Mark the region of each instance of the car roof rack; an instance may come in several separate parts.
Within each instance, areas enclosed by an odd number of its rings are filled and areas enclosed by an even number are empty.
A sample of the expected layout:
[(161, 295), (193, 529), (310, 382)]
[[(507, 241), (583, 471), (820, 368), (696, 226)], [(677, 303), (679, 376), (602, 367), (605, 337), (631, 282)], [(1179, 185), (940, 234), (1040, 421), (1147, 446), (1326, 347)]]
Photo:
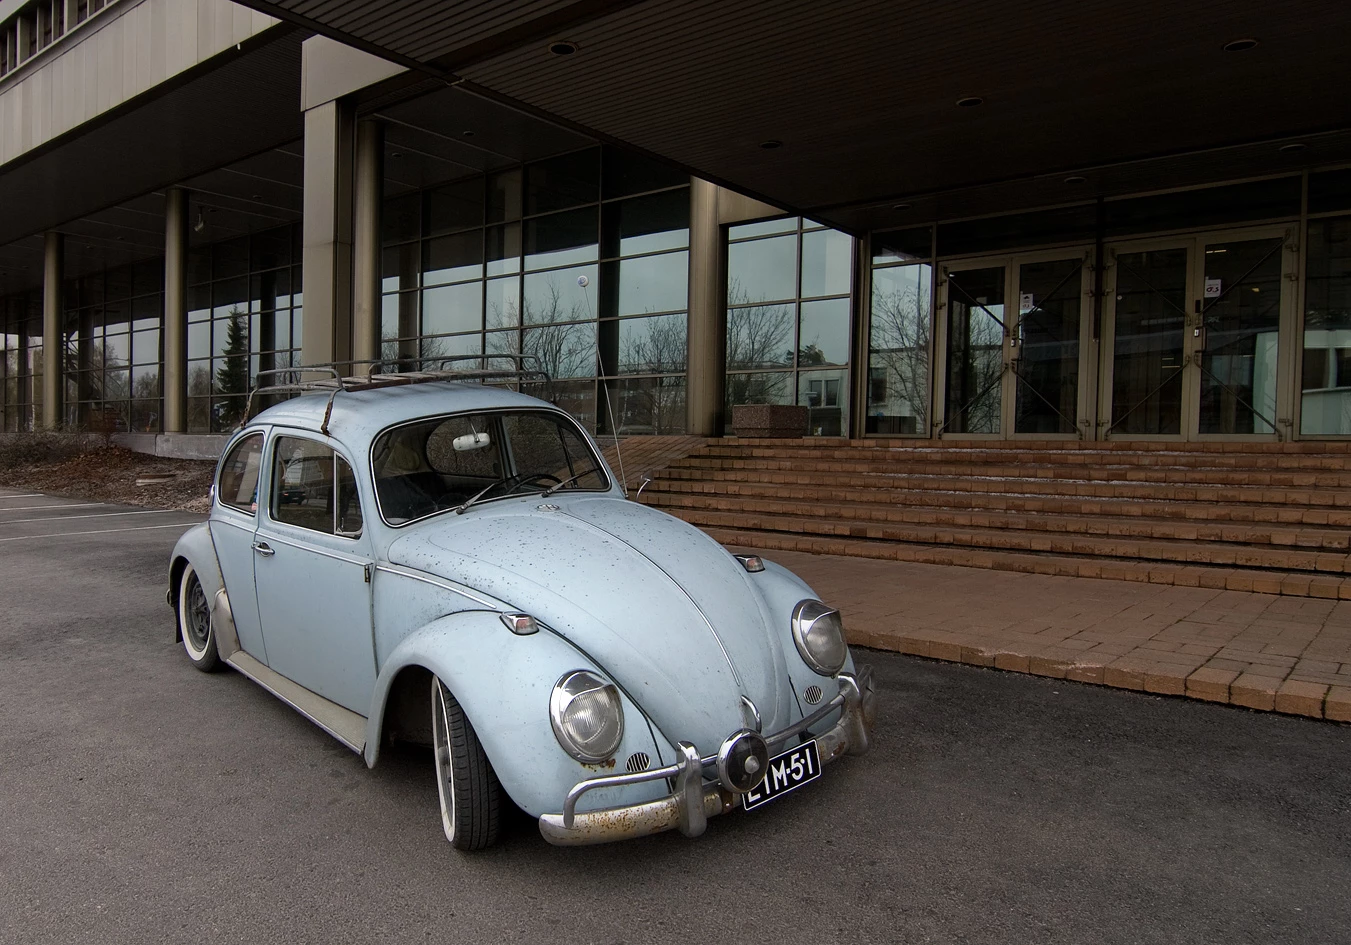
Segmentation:
[[(519, 354), (468, 355), (386, 358), (291, 366), (259, 371), (256, 376), (258, 382), (249, 393), (238, 429), (242, 429), (251, 417), (256, 396), (277, 393), (299, 393), (328, 392), (328, 397), (321, 432), (327, 435), (334, 401), (339, 393), (377, 389), (421, 383), (448, 381), (501, 385), (539, 383), (545, 386), (547, 399), (552, 402), (552, 380), (538, 356)], [(512, 363), (512, 367), (492, 368), (487, 365), (494, 361)], [(365, 374), (344, 374), (343, 369), (354, 370), (365, 368)], [(478, 368), (445, 366), (478, 362)], [(265, 376), (273, 379), (271, 383), (260, 383)], [(308, 374), (319, 374), (318, 378), (304, 378)]]

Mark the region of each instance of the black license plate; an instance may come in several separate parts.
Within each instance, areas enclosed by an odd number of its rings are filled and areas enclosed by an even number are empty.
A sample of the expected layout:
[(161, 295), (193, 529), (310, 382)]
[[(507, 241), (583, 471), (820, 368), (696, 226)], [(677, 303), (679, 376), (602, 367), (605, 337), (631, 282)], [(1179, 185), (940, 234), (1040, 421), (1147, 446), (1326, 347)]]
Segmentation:
[(752, 790), (742, 795), (743, 809), (751, 810), (818, 778), (821, 770), (816, 740), (812, 740), (774, 756), (769, 760), (765, 778)]

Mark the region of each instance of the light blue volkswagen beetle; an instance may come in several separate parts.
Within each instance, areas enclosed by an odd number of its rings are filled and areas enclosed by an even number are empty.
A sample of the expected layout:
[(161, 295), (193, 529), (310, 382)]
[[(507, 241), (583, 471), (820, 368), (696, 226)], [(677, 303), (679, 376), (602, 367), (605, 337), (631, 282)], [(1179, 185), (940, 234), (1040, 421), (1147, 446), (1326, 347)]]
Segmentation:
[(263, 411), (234, 435), (221, 456), (209, 520), (184, 534), (170, 557), (168, 598), (177, 615), (176, 633), (194, 666), (208, 672), (231, 666), (292, 706), (374, 766), (390, 740), (432, 745), (444, 834), (457, 849), (478, 850), (496, 841), (502, 807), (511, 801), (533, 816), (551, 844), (590, 844), (678, 829), (691, 838), (704, 832), (708, 818), (739, 807), (748, 811), (816, 779), (832, 759), (866, 751), (876, 702), (869, 670), (855, 671), (838, 614), (791, 572), (755, 556), (734, 556), (694, 526), (628, 499), (588, 435), (564, 410), (514, 391), (421, 372), (340, 379)]

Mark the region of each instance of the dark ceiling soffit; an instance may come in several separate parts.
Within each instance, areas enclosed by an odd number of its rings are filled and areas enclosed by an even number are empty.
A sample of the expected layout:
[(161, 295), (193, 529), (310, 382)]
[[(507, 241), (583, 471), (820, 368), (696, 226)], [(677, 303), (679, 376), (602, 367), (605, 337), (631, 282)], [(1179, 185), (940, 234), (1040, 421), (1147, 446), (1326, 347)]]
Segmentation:
[[(953, 187), (921, 192), (908, 192), (858, 201), (820, 205), (802, 209), (803, 215), (862, 212), (886, 208), (900, 201), (912, 201), (959, 194), (987, 187), (996, 187), (1039, 180), (1057, 178), (1067, 174), (1087, 175), (1124, 167), (1128, 167), (1205, 154), (1216, 154), (1237, 149), (1267, 144), (1273, 146), (1290, 141), (1307, 142), (1314, 138), (1351, 132), (1351, 126), (1342, 125), (1260, 139), (1232, 141), (1228, 143), (1200, 149), (1158, 152), (1090, 166), (1067, 166), (1030, 175), (994, 178), (966, 183)], [(1278, 176), (1287, 171), (1273, 172)], [(1083, 203), (1080, 199), (1071, 203)], [(1119, 195), (1105, 194), (1110, 197)]]
[(164, 97), (221, 67), (221, 56), (230, 55), (237, 59), (280, 40), (295, 29), (287, 24), (279, 24), (243, 41), (234, 52), (227, 51), (197, 64), (115, 107), (75, 126), (62, 134), (10, 161), (0, 165), (0, 181), (10, 172), (59, 149), (71, 141), (114, 122), (156, 100)]
[(268, 0), (236, 0), (243, 5), (410, 69), (448, 81), (455, 81), (454, 71), (514, 50), (529, 43), (554, 37), (558, 31), (568, 29), (637, 4), (645, 0), (579, 0), (558, 11), (531, 19), (487, 38), (430, 61), (423, 61), (398, 53), (359, 37), (334, 28), (319, 20), (292, 11)]

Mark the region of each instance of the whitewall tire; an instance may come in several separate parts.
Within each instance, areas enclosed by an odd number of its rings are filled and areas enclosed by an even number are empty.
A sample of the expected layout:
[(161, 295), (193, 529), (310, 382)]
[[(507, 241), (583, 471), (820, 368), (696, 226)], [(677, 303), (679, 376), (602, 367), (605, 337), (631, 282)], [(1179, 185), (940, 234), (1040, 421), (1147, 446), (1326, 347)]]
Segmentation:
[(209, 603), (200, 581), (192, 565), (187, 563), (179, 579), (177, 602), (177, 616), (180, 634), (186, 654), (195, 667), (205, 672), (217, 672), (225, 666), (219, 657)]

